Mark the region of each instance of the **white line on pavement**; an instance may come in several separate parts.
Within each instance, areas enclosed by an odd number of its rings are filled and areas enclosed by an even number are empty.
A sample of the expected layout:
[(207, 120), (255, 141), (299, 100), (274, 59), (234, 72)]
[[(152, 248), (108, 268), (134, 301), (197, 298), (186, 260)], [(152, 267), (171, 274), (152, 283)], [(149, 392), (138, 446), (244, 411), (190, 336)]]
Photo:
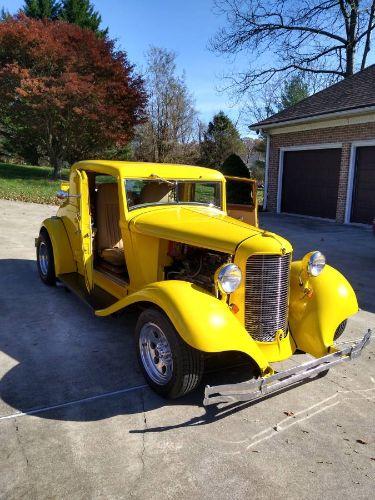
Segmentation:
[(110, 392), (77, 400), (75, 400), (47, 407), (38, 408), (29, 410), (24, 412), (17, 412), (13, 414), (2, 416), (0, 416), (0, 421), (3, 420), (36, 414), (75, 405), (92, 401), (103, 398), (135, 391), (143, 389), (148, 387), (148, 385), (142, 385), (133, 387)]

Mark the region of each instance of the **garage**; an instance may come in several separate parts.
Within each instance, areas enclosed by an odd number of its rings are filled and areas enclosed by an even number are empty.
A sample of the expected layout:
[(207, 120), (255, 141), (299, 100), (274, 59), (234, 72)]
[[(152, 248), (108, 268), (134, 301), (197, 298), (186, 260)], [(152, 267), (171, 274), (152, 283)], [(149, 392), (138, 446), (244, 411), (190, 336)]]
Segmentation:
[(341, 148), (329, 148), (325, 149), (320, 149), (284, 151), (282, 160), (281, 209), (282, 212), (332, 219), (336, 217), (337, 200), (339, 183), (341, 156)]
[(276, 213), (282, 212), (304, 216), (312, 216), (347, 224), (351, 223), (372, 224), (375, 214), (375, 63), (347, 78), (343, 79), (328, 87), (252, 125), (251, 129), (260, 133), (266, 139), (265, 162), (265, 172), (263, 210)]
[(351, 222), (369, 224), (371, 224), (375, 216), (375, 146), (368, 146), (366, 147), (358, 147), (356, 150), (356, 157), (353, 190), (351, 216)]

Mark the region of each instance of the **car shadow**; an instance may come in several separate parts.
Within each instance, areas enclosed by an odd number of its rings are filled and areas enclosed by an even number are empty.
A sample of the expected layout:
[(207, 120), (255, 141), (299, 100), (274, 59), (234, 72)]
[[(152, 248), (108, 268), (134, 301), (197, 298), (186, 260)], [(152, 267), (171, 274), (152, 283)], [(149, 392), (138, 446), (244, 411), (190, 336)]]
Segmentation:
[[(0, 417), (20, 413), (34, 414), (41, 418), (72, 421), (86, 421), (106, 419), (116, 415), (137, 413), (163, 407), (186, 405), (203, 407), (204, 384), (235, 383), (250, 379), (253, 371), (248, 359), (237, 353), (214, 356), (209, 359), (202, 384), (196, 391), (178, 400), (168, 401), (158, 396), (149, 389), (141, 387), (146, 384), (137, 362), (133, 342), (133, 333), (137, 316), (133, 311), (115, 317), (103, 318), (95, 317), (92, 311), (73, 294), (66, 291), (63, 286), (49, 287), (43, 284), (38, 277), (35, 260), (5, 259), (0, 261), (0, 382)], [(207, 412), (207, 418), (212, 419), (215, 411), (211, 408)]]
[(159, 432), (175, 428), (202, 425), (221, 419), (255, 403), (241, 403), (203, 408), (204, 384), (215, 385), (241, 382), (252, 377), (253, 371), (246, 358), (238, 354), (224, 354), (210, 358), (200, 387), (192, 393), (178, 400), (168, 401), (158, 396), (147, 387), (137, 362), (133, 342), (133, 333), (137, 316), (134, 312), (107, 318), (96, 318), (89, 308), (61, 286), (48, 287), (41, 282), (37, 274), (35, 261), (18, 259), (0, 260), (0, 352), (0, 418), (21, 412), (34, 414), (41, 418), (68, 421), (96, 421), (110, 418), (117, 415), (141, 414), (154, 409), (184, 406), (196, 407), (201, 414), (176, 425), (134, 430), (130, 432)]

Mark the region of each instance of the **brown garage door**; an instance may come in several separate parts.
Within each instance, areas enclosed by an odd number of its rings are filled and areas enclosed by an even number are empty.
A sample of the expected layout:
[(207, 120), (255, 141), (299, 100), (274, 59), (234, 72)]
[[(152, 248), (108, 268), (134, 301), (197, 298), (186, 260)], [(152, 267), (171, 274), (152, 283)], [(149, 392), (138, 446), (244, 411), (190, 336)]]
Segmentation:
[(284, 153), (284, 160), (282, 190), (281, 209), (283, 212), (335, 219), (336, 213), (338, 189), (341, 155), (341, 148), (326, 149), (295, 151), (289, 151)]
[(353, 190), (351, 222), (371, 224), (375, 216), (375, 146), (369, 147), (361, 147), (357, 149), (355, 174)]

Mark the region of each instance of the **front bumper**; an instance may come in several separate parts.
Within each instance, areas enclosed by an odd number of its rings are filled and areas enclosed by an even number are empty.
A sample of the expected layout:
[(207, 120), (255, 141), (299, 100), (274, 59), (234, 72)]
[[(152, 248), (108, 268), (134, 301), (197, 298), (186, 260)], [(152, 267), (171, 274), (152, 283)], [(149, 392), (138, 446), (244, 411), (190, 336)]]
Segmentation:
[(203, 404), (206, 406), (214, 404), (255, 401), (294, 385), (306, 379), (311, 378), (323, 372), (340, 363), (351, 360), (359, 356), (364, 347), (369, 343), (372, 335), (370, 328), (362, 339), (351, 342), (340, 350), (289, 369), (274, 374), (268, 377), (260, 378), (241, 383), (215, 386), (206, 386), (205, 391), (205, 396)]

